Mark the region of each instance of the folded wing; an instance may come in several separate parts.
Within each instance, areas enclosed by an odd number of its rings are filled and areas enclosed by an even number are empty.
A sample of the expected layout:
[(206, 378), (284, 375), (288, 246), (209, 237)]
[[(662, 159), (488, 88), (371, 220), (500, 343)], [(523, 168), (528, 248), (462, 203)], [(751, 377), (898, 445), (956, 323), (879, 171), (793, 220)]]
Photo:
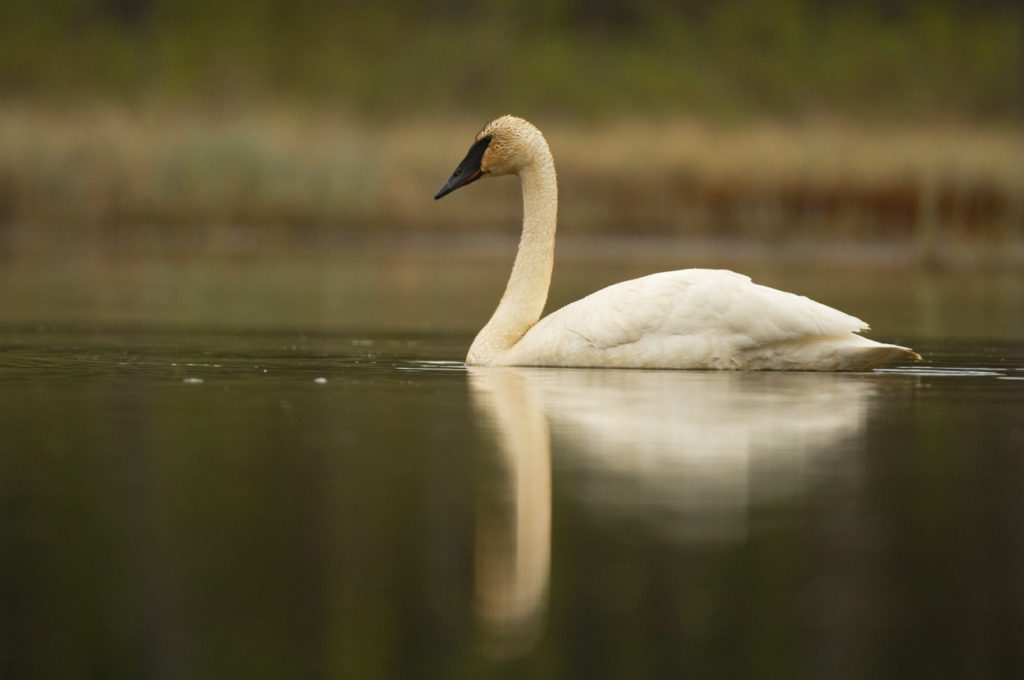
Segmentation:
[(529, 330), (500, 363), (523, 365), (601, 366), (685, 368), (799, 368), (802, 362), (809, 362), (808, 368), (822, 369), (825, 358), (832, 356), (836, 365), (826, 369), (844, 368), (853, 355), (863, 355), (866, 347), (888, 347), (854, 334), (867, 328), (867, 324), (857, 318), (801, 296), (754, 284), (748, 277), (725, 270), (688, 269), (651, 275), (606, 287), (547, 316)]

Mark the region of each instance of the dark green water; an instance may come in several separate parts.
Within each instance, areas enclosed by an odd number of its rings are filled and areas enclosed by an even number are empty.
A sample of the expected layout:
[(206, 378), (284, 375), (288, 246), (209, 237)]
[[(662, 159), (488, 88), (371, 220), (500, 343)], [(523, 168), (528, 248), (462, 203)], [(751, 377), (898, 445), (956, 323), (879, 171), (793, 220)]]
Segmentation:
[[(316, 289), (317, 273), (228, 276), (207, 273), (202, 286), (167, 264), (159, 277), (115, 271), (100, 288), (39, 274), (20, 289), (8, 274), (0, 346), (0, 677), (193, 678), (425, 678), (1016, 677), (1024, 668), (1024, 344), (1016, 335), (1019, 289), (1011, 282), (975, 287), (975, 306), (935, 303), (948, 283), (914, 283), (902, 297), (856, 293), (876, 306), (851, 310), (876, 322), (876, 335), (911, 343), (927, 357), (921, 364), (868, 374), (777, 374), (529, 369), (468, 370), (460, 363), (473, 329), (460, 324), (498, 295), (465, 272), (440, 289), (412, 267), (401, 284), (361, 281), (376, 297), (358, 304), (296, 293)], [(461, 293), (472, 299), (451, 325), (415, 328), (437, 309), (393, 300), (449, 300)], [(351, 313), (337, 326), (370, 330), (332, 330), (322, 321), (338, 307)], [(261, 316), (267, 307), (285, 316), (279, 326)]]

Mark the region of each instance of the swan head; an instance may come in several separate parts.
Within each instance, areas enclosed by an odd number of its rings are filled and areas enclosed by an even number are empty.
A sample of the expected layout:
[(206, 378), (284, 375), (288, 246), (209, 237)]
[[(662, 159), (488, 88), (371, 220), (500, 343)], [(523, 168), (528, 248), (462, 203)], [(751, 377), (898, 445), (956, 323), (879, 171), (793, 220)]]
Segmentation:
[(517, 174), (541, 156), (551, 157), (547, 144), (540, 130), (527, 120), (511, 115), (503, 115), (489, 122), (476, 136), (475, 140), (463, 160), (446, 183), (440, 188), (433, 198), (438, 199), (483, 177)]

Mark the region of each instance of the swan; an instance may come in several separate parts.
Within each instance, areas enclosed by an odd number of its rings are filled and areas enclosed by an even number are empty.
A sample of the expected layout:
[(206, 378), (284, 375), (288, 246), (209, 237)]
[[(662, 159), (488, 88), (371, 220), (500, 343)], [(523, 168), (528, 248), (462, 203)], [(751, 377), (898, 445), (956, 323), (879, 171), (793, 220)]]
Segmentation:
[(472, 342), (466, 358), (466, 365), (631, 368), (835, 371), (863, 370), (921, 357), (908, 348), (876, 342), (857, 334), (869, 326), (857, 318), (801, 296), (753, 283), (747, 276), (725, 270), (689, 269), (659, 273), (611, 285), (541, 318), (552, 276), (557, 212), (557, 182), (553, 157), (541, 130), (523, 118), (504, 114), (485, 125), (447, 182), (434, 195), (435, 200), (486, 176), (517, 175), (522, 187), (523, 221), (521, 238), (507, 287), (494, 313)]

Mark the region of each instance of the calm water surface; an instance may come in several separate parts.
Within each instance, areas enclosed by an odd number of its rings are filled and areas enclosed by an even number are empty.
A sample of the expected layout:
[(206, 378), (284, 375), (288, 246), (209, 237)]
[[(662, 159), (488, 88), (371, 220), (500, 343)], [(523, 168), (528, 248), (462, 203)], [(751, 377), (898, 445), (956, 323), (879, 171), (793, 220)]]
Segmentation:
[[(469, 369), (460, 364), (472, 328), (382, 330), (386, 323), (370, 317), (364, 331), (330, 330), (308, 309), (280, 325), (237, 322), (224, 300), (187, 317), (122, 319), (134, 293), (115, 287), (76, 314), (74, 285), (29, 281), (0, 323), (0, 677), (349, 678), (1016, 677), (1024, 668), (1024, 343), (1010, 331), (988, 341), (928, 332), (957, 325), (955, 312), (892, 334), (927, 355), (923, 363), (863, 375), (528, 369)], [(959, 316), (999, 320), (1016, 293), (991, 297)], [(182, 292), (150, 283), (145, 293), (158, 306)], [(857, 314), (897, 319), (890, 300)], [(50, 312), (31, 301), (54, 300)]]

